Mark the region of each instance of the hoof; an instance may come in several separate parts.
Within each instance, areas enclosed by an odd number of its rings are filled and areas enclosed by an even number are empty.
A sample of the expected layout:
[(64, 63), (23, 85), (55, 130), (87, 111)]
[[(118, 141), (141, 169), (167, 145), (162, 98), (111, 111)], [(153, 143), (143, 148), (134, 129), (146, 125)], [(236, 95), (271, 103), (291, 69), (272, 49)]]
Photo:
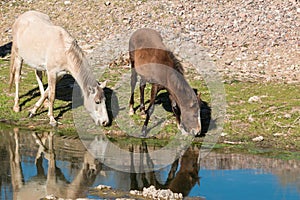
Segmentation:
[(147, 138), (147, 135), (142, 134), (138, 136), (140, 137), (138, 138), (143, 138), (141, 139)]
[(132, 110), (129, 111), (129, 116), (130, 116), (134, 115), (134, 111)]
[(31, 112), (29, 112), (28, 115), (29, 118), (31, 118), (35, 116), (35, 114)]
[(147, 136), (147, 127), (145, 126), (143, 126), (140, 137), (142, 138), (146, 138)]
[(14, 112), (20, 112), (20, 107), (18, 106), (14, 106), (13, 108)]
[(141, 110), (140, 112), (140, 116), (145, 119), (147, 115), (146, 114), (145, 110)]
[(57, 127), (58, 126), (58, 122), (54, 120), (55, 121), (50, 121), (50, 123), (49, 124), (53, 127)]

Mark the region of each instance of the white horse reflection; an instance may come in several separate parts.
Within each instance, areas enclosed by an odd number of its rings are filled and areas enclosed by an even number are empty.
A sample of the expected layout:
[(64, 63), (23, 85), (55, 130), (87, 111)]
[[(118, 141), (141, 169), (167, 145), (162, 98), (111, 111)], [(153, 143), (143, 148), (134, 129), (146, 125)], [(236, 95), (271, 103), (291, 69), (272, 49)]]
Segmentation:
[[(86, 197), (89, 188), (94, 182), (97, 175), (101, 169), (101, 164), (95, 160), (89, 152), (85, 152), (83, 160), (84, 160), (81, 168), (74, 179), (69, 183), (59, 167), (56, 166), (55, 154), (53, 146), (53, 133), (48, 133), (40, 135), (34, 133), (33, 136), (39, 147), (36, 156), (35, 163), (37, 171), (37, 175), (25, 183), (21, 164), (20, 147), (18, 129), (14, 129), (14, 132), (11, 137), (9, 147), (10, 161), (11, 175), (13, 191), (13, 199), (41, 199), (48, 195), (52, 195), (63, 198), (74, 199), (82, 197)], [(47, 174), (45, 174), (43, 163), (43, 157), (48, 161), (48, 167)]]

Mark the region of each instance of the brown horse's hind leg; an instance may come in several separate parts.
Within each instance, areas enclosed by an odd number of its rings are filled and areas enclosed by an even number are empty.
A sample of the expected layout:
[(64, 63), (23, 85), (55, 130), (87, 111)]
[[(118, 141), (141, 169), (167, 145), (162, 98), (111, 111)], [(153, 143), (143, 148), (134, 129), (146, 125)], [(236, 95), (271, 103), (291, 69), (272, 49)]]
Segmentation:
[(145, 115), (145, 111), (144, 98), (144, 92), (146, 85), (146, 81), (142, 78), (141, 77), (140, 84), (140, 111), (142, 116)]
[[(134, 113), (134, 107), (133, 109), (134, 103), (134, 92), (137, 80), (137, 74), (134, 68), (132, 68), (131, 71), (131, 95), (129, 103), (129, 115), (133, 115)], [(131, 65), (133, 66), (133, 62)]]
[(147, 134), (147, 128), (149, 121), (150, 117), (152, 114), (154, 110), (154, 106), (155, 100), (158, 90), (158, 85), (154, 84), (152, 84), (151, 93), (151, 97), (148, 109), (146, 111), (146, 118), (144, 124), (142, 128), (142, 135), (144, 138)]

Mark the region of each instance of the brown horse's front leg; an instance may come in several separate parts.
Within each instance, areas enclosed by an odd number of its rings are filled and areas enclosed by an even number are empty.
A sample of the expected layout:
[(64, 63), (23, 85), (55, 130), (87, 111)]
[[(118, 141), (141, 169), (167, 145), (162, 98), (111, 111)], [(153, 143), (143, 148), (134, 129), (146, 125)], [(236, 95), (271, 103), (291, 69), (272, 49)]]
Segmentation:
[(151, 92), (151, 96), (149, 106), (147, 110), (146, 111), (146, 118), (144, 124), (142, 128), (142, 136), (145, 137), (146, 137), (147, 133), (147, 128), (150, 118), (150, 117), (152, 114), (154, 110), (154, 106), (155, 100), (158, 90), (158, 85), (154, 84), (152, 84)]
[(177, 125), (178, 124), (180, 124), (180, 110), (175, 100), (172, 95), (169, 95), (169, 100), (170, 98), (172, 110), (176, 118)]
[[(131, 95), (129, 103), (129, 115), (133, 115), (134, 113), (134, 92), (137, 80), (137, 74), (134, 68), (132, 68), (131, 71)], [(131, 63), (132, 66), (135, 64)]]

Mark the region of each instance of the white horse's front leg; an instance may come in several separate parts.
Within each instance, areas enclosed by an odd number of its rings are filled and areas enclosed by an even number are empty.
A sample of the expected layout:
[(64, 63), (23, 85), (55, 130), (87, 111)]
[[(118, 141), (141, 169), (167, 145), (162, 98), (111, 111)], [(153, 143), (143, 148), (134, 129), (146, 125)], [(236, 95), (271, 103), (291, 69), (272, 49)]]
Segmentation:
[(48, 73), (48, 80), (49, 96), (49, 104), (48, 115), (50, 119), (50, 125), (55, 126), (57, 126), (57, 122), (54, 117), (53, 115), (53, 111), (55, 96), (55, 88), (57, 76), (55, 73), (54, 75), (50, 73)]

